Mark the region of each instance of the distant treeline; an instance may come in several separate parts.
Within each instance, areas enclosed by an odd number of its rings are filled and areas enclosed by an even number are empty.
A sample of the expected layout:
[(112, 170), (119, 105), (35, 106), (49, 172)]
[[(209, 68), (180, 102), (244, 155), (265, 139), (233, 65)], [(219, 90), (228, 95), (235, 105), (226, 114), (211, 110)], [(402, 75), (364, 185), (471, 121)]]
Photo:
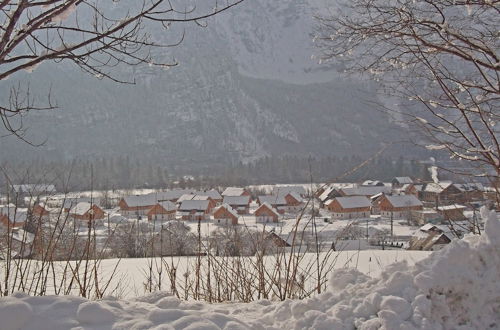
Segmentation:
[[(265, 157), (252, 163), (245, 164), (241, 163), (225, 166), (218, 164), (195, 173), (188, 168), (169, 169), (161, 164), (143, 159), (138, 160), (125, 157), (106, 158), (66, 161), (46, 161), (41, 159), (13, 164), (7, 163), (2, 164), (3, 171), (2, 186), (8, 181), (14, 184), (21, 183), (54, 183), (59, 191), (76, 191), (94, 189), (167, 188), (179, 187), (208, 188), (219, 186), (284, 183), (329, 182), (362, 163), (367, 159), (360, 156), (312, 158), (293, 156), (281, 156)], [(375, 159), (363, 167), (340, 180), (346, 182), (357, 182), (369, 179), (389, 181), (396, 176), (408, 176), (430, 180), (428, 165), (410, 159), (381, 157)]]

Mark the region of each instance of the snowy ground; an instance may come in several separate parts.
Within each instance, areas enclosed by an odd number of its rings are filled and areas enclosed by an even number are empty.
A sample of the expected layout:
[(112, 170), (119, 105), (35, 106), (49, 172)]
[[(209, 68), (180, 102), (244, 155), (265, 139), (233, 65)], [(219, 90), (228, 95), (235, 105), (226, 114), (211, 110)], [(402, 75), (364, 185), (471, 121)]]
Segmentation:
[(327, 291), (309, 299), (278, 302), (263, 300), (252, 303), (210, 304), (195, 302), (183, 302), (165, 293), (155, 293), (144, 297), (126, 300), (110, 298), (92, 302), (82, 298), (66, 296), (30, 297), (20, 293), (0, 300), (0, 326), (2, 330), (19, 329), (55, 330), (62, 329), (366, 329), (500, 329), (500, 220), (493, 214), (485, 214), (488, 219), (482, 236), (470, 236), (462, 240), (456, 240), (442, 250), (433, 253), (413, 266), (403, 261), (385, 268), (380, 277), (372, 278), (353, 268), (342, 268), (332, 274)]

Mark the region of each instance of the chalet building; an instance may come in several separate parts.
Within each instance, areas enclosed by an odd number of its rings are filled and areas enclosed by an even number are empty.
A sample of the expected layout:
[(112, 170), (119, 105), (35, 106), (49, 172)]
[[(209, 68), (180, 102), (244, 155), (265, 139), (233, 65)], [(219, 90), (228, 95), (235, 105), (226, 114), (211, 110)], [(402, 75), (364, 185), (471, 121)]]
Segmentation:
[(405, 185), (409, 184), (413, 184), (413, 180), (409, 177), (405, 176), (406, 177), (397, 177), (393, 178), (391, 182), (392, 186), (393, 189), (397, 189), (401, 188)]
[(121, 215), (126, 216), (136, 216), (138, 217), (146, 215), (158, 202), (154, 195), (148, 194), (146, 195), (138, 195), (126, 196), (120, 200), (118, 204), (120, 208)]
[(384, 217), (396, 219), (400, 219), (411, 218), (411, 212), (414, 211), (423, 209), (423, 205), (421, 201), (417, 199), (414, 195), (384, 195), (379, 202), (380, 210), (380, 214)]
[(74, 219), (87, 222), (91, 221), (95, 221), (104, 219), (105, 215), (104, 211), (97, 205), (86, 202), (80, 202), (73, 207), (69, 212), (68, 216)]
[(216, 205), (221, 205), (223, 201), (223, 197), (222, 196), (217, 190), (213, 189), (205, 191), (197, 192), (196, 191), (196, 195), (202, 196), (206, 196), (210, 197), (211, 200), (215, 201)]
[(264, 195), (258, 196), (257, 201), (258, 204), (261, 205), (264, 203), (268, 203), (281, 214), (288, 212), (292, 212), (299, 211), (303, 206), (302, 198), (297, 193), (293, 192), (289, 192), (282, 195)]
[(464, 212), (466, 210), (466, 206), (457, 204), (451, 204), (453, 205), (439, 206), (437, 208), (437, 212), (441, 215), (444, 220), (457, 221), (467, 220), (466, 219)]
[(371, 209), (371, 214), (376, 215), (380, 215), (381, 210), (380, 209), (380, 202), (382, 198), (385, 195), (382, 193), (380, 193), (370, 197), (371, 203), (372, 204)]
[(38, 219), (44, 220), (48, 220), (50, 216), (50, 211), (46, 204), (42, 203), (37, 203), (32, 209), (32, 215), (35, 220), (40, 220)]
[(370, 217), (371, 200), (364, 196), (349, 196), (347, 197), (337, 197), (331, 200), (326, 203), (326, 208), (331, 212), (334, 219), (356, 219)]
[(239, 216), (238, 216), (237, 212), (233, 209), (227, 204), (223, 204), (215, 210), (213, 214), (214, 220), (214, 222), (218, 224), (229, 225), (237, 225)]
[(14, 258), (25, 258), (30, 257), (34, 249), (34, 245), (35, 235), (19, 227), (17, 227), (12, 229), (10, 233), (11, 245), (11, 253)]
[(337, 197), (341, 197), (342, 196), (339, 191), (338, 189), (333, 186), (327, 186), (319, 196), (318, 198), (320, 202), (321, 207), (325, 207), (324, 206), (327, 201)]
[(243, 195), (239, 196), (224, 196), (223, 203), (223, 204), (227, 204), (231, 206), (238, 214), (248, 214), (249, 212), (250, 202), (251, 200), (249, 195)]
[(413, 184), (404, 185), (404, 187), (400, 190), (406, 195), (413, 195), (420, 199), (421, 199), (421, 193), (423, 189), (424, 185), (425, 184), (419, 184), (411, 183)]
[(280, 215), (277, 210), (274, 209), (269, 203), (265, 202), (264, 202), (256, 209), (254, 213), (255, 217), (257, 223), (268, 223), (270, 222), (277, 223)]
[(411, 211), (411, 219), (415, 223), (420, 224), (418, 225), (423, 225), (428, 223), (435, 224), (441, 223), (443, 220), (443, 216), (438, 211), (433, 208), (431, 208), (433, 209), (425, 208), (421, 210), (415, 210)]
[(480, 200), (482, 200), (484, 195), (484, 186), (476, 183), (458, 184), (450, 182), (440, 182), (438, 183), (427, 183), (417, 186), (411, 187), (410, 189), (412, 194), (417, 193), (419, 199), (431, 206), (437, 207), (441, 205), (446, 205), (456, 203), (468, 203)]
[(246, 189), (238, 187), (229, 187), (225, 189), (222, 194), (222, 197), (235, 196), (251, 196), (251, 195)]
[(276, 209), (277, 213), (284, 214), (286, 210), (287, 206), (287, 204), (286, 200), (284, 196), (274, 195), (261, 195), (257, 197), (257, 202), (260, 206), (261, 205), (265, 203), (269, 204), (272, 208)]
[(184, 200), (180, 205), (178, 209), (178, 214), (182, 220), (195, 221), (202, 221), (209, 220), (210, 213), (209, 200)]
[(430, 224), (426, 224), (419, 229), (413, 236), (410, 240), (409, 245), (409, 250), (419, 250), (432, 251), (440, 249), (451, 242), (451, 239), (440, 229), (434, 225)]
[(155, 205), (148, 211), (147, 216), (149, 221), (155, 221), (174, 220), (176, 216), (177, 208), (177, 206), (173, 203), (169, 201), (162, 201), (164, 202), (159, 202)]
[(209, 212), (211, 213), (213, 209), (217, 206), (217, 202), (207, 195), (201, 195), (189, 194), (185, 194), (178, 198), (177, 203), (180, 205), (183, 201), (190, 200), (205, 200), (209, 201)]
[(455, 202), (464, 203), (469, 203), (474, 201), (483, 200), (484, 198), (485, 187), (480, 183), (466, 183), (464, 184), (454, 184), (462, 193), (462, 198), (460, 198)]
[(20, 208), (8, 208), (8, 212), (2, 212), (0, 215), (0, 231), (4, 232), (7, 231), (12, 230), (16, 228), (22, 228), (26, 224), (28, 217), (28, 213), (27, 209), (19, 209)]
[(98, 205), (98, 206), (102, 206), (102, 200), (101, 198), (91, 197), (79, 197), (75, 198), (68, 198), (64, 199), (62, 205), (63, 211), (67, 213), (72, 208), (76, 205), (81, 202), (85, 202)]
[(339, 191), (341, 197), (356, 196), (364, 196), (369, 198), (373, 196), (378, 194), (383, 193), (387, 194), (391, 192), (391, 188), (390, 187), (382, 186), (357, 186), (359, 187), (341, 188)]

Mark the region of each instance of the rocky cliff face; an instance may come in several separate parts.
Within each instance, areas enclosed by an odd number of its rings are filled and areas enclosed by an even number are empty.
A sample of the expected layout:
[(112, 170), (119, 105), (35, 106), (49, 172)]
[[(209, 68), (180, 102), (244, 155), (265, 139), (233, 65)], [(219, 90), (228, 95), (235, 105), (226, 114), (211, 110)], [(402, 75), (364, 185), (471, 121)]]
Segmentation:
[[(71, 65), (42, 64), (33, 74), (21, 75), (15, 79), (31, 81), (32, 88), (41, 90), (50, 84), (60, 109), (56, 111), (34, 114), (27, 117), (30, 139), (36, 141), (47, 140), (43, 147), (35, 149), (11, 139), (0, 139), (3, 159), (40, 155), (62, 158), (127, 154), (131, 157), (146, 158), (172, 165), (184, 166), (252, 160), (267, 155), (290, 153), (295, 154), (331, 155), (364, 154), (371, 152), (384, 142), (394, 139), (394, 125), (370, 105), (377, 100), (372, 83), (347, 79), (331, 67), (319, 65), (310, 58), (314, 52), (310, 35), (313, 23), (312, 15), (314, 10), (321, 10), (312, 0), (276, 1), (252, 0), (208, 21), (208, 28), (178, 25), (176, 29), (186, 28), (187, 35), (182, 45), (157, 55), (179, 60), (180, 65), (167, 71), (151, 68), (147, 66), (128, 68), (118, 74), (136, 79), (136, 85), (119, 85), (87, 76)], [(155, 38), (165, 38), (159, 31)]]

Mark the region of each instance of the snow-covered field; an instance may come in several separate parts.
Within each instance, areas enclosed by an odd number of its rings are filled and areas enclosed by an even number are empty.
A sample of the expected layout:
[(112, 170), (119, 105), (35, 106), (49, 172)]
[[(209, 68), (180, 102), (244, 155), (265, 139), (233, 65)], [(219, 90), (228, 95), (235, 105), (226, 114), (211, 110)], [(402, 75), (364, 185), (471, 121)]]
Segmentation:
[[(462, 240), (455, 240), (442, 250), (434, 252), (413, 265), (403, 260), (385, 268), (377, 277), (366, 276), (361, 269), (341, 267), (332, 274), (327, 291), (305, 300), (288, 300), (281, 302), (261, 300), (252, 303), (210, 304), (190, 301), (184, 302), (163, 292), (157, 292), (143, 297), (125, 300), (110, 298), (94, 301), (68, 296), (31, 297), (23, 294), (2, 298), (0, 305), (0, 328), (5, 329), (167, 329), (490, 329), (499, 329), (500, 322), (500, 220), (491, 212), (481, 236), (469, 236)], [(141, 261), (135, 260), (133, 265), (128, 265), (131, 272)], [(382, 253), (395, 253), (395, 251), (385, 251)], [(363, 251), (360, 256), (370, 251)]]

